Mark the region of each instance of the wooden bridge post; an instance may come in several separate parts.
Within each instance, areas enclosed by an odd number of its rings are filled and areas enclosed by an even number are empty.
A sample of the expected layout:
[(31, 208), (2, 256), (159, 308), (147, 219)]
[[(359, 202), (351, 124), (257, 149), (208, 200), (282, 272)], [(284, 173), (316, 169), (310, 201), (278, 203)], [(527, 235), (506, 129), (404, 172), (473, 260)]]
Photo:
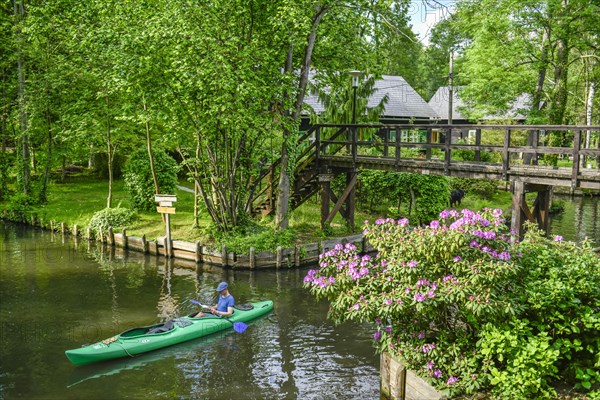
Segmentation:
[(523, 210), (523, 205), (527, 207), (526, 203), (525, 192), (525, 184), (520, 181), (514, 181), (512, 184), (512, 190), (513, 194), (512, 199), (512, 208), (511, 227), (512, 231), (516, 233), (520, 240), (523, 236), (523, 224), (526, 218), (525, 212)]
[[(477, 128), (475, 131), (475, 145), (477, 146), (482, 146), (481, 145), (481, 128)], [(481, 152), (481, 150), (477, 147), (477, 150), (475, 150), (475, 154), (474, 159), (475, 161), (480, 162), (481, 160), (481, 156), (480, 158)]]
[(508, 171), (510, 167), (510, 156), (509, 149), (511, 141), (511, 129), (507, 128), (506, 127), (505, 132), (503, 150), (503, 163), (502, 176), (504, 180), (506, 180), (508, 175)]
[(347, 197), (345, 202), (346, 208), (346, 220), (348, 225), (354, 233), (355, 225), (354, 215), (355, 213), (355, 197), (356, 189), (355, 191), (356, 184), (355, 186), (357, 172), (356, 168), (351, 172), (346, 173), (346, 183), (347, 187), (351, 187), (350, 191)]
[(333, 178), (333, 174), (319, 174), (318, 179), (320, 187), (321, 207), (321, 213), (320, 224), (321, 230), (324, 230), (327, 224), (326, 221), (329, 215), (330, 193), (330, 183)]
[[(519, 239), (523, 237), (524, 233), (523, 225), (526, 220), (537, 223), (539, 229), (543, 230), (548, 235), (550, 226), (550, 212), (552, 192), (552, 186), (536, 184), (529, 184), (519, 181), (514, 181), (512, 185), (513, 196), (511, 226), (512, 230), (519, 235)], [(526, 202), (526, 192), (537, 192), (537, 196), (534, 205), (533, 211), (530, 210)]]
[[(428, 145), (432, 144), (432, 128), (427, 128), (426, 135), (426, 142)], [(428, 146), (426, 149), (426, 159), (429, 160), (431, 159), (431, 154), (432, 152), (431, 147)]]
[(535, 202), (533, 213), (533, 215), (538, 224), (538, 227), (542, 230), (548, 235), (550, 232), (550, 213), (552, 194), (552, 186), (546, 185), (534, 185), (537, 192), (537, 196)]
[(573, 142), (574, 140), (573, 149), (573, 155), (572, 153), (573, 160), (573, 164), (571, 186), (571, 192), (573, 192), (577, 186), (580, 167), (580, 162), (581, 140), (581, 130), (577, 129), (575, 132)]
[(451, 152), (452, 132), (452, 128), (453, 127), (449, 126), (446, 135), (444, 145), (445, 158), (444, 161), (444, 174), (447, 175), (449, 174), (449, 168), (451, 161)]
[(388, 157), (389, 155), (389, 144), (390, 132), (389, 128), (384, 128), (383, 131), (384, 142), (383, 153), (384, 157)]

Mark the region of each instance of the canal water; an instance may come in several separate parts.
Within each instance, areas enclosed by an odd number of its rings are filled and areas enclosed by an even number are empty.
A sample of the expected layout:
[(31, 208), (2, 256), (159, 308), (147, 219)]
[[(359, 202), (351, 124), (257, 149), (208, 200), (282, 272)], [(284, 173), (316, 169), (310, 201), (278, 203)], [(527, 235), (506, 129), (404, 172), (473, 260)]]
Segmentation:
[[(256, 272), (227, 270), (206, 266), (193, 270), (174, 266), (161, 258), (103, 249), (93, 242), (72, 240), (53, 233), (0, 222), (0, 398), (53, 399), (165, 398), (234, 399), (379, 399), (379, 360), (371, 345), (372, 332), (368, 326), (355, 324), (336, 326), (326, 318), (328, 307), (327, 302), (318, 302), (301, 287), (307, 269)], [(192, 312), (194, 308), (189, 299), (211, 302), (214, 298), (216, 285), (223, 280), (228, 281), (238, 304), (272, 298), (275, 311), (250, 325), (243, 334), (228, 331), (135, 357), (81, 367), (73, 366), (64, 355), (65, 350), (96, 342), (132, 327), (147, 325)], [(600, 248), (600, 199), (587, 197), (565, 198), (565, 211), (551, 217), (551, 232), (568, 240), (582, 241), (586, 236)]]
[(596, 248), (600, 247), (600, 197), (582, 196), (577, 196), (573, 197), (556, 195), (554, 199), (560, 201), (564, 206), (564, 210), (556, 215), (551, 215), (550, 221), (552, 235), (562, 235), (565, 240), (575, 241), (580, 243), (586, 238), (590, 240)]
[[(369, 327), (356, 324), (335, 325), (326, 318), (328, 307), (327, 302), (318, 302), (301, 287), (307, 269), (257, 272), (224, 270), (205, 266), (197, 271), (168, 265), (163, 259), (124, 253), (111, 254), (86, 241), (77, 242), (53, 233), (0, 222), (0, 398), (5, 399), (160, 399), (164, 398), (233, 399), (379, 399), (379, 359), (371, 345), (372, 333)], [(132, 327), (147, 325), (193, 311), (189, 298), (209, 302), (215, 298), (214, 288), (222, 280), (227, 280), (238, 304), (271, 298), (274, 302), (274, 311), (262, 319), (252, 322), (243, 334), (230, 331), (195, 340), (140, 356), (80, 367), (73, 366), (64, 355), (65, 350), (96, 342)]]

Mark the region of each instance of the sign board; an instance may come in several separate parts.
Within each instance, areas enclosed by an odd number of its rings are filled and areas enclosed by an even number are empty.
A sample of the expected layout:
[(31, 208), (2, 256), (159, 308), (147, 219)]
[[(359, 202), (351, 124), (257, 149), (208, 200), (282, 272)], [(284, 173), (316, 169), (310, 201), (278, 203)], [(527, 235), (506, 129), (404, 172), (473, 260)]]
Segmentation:
[(164, 214), (175, 214), (175, 210), (177, 210), (173, 207), (163, 207), (159, 206), (158, 208), (157, 206), (157, 212)]
[(162, 201), (158, 202), (158, 205), (162, 207), (172, 207), (173, 203), (174, 202), (168, 201)]
[(155, 202), (176, 202), (177, 200), (176, 195), (160, 194), (156, 194), (155, 197)]

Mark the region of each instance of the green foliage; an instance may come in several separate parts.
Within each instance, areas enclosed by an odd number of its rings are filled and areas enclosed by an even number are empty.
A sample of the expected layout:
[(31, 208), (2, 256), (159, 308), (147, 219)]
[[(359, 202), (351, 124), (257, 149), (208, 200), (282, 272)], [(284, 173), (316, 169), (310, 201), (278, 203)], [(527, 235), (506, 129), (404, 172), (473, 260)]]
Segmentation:
[[(360, 170), (359, 175), (360, 185), (358, 195), (363, 207), (372, 210), (377, 206), (385, 205), (396, 206), (400, 203), (409, 205), (405, 209), (405, 214), (396, 208), (398, 215), (408, 215), (418, 223), (425, 223), (435, 218), (446, 206), (448, 202), (449, 188), (447, 178), (442, 176), (400, 173), (374, 170)], [(412, 195), (414, 195), (414, 205)]]
[(96, 233), (100, 232), (100, 228), (105, 234), (110, 226), (114, 229), (127, 227), (135, 218), (135, 213), (129, 209), (118, 207), (114, 208), (106, 208), (95, 213), (92, 217), (89, 223), (89, 228)]
[(295, 235), (292, 229), (280, 230), (276, 230), (271, 227), (254, 223), (247, 221), (246, 224), (237, 227), (235, 231), (224, 233), (213, 227), (209, 231), (214, 238), (219, 242), (226, 245), (228, 251), (232, 251), (238, 254), (248, 254), (251, 247), (254, 247), (255, 252), (267, 251), (274, 252), (280, 246), (283, 248), (291, 248), (294, 244)]
[(358, 254), (354, 245), (339, 246), (321, 256), (318, 270), (310, 270), (305, 279), (305, 286), (318, 298), (327, 298), (331, 303), (329, 317), (338, 322), (353, 320), (374, 323), (374, 344), (378, 351), (388, 351), (404, 359), (411, 368), (451, 395), (485, 390), (500, 398), (546, 398), (554, 396), (553, 382), (560, 379), (582, 390), (598, 390), (597, 371), (600, 364), (600, 261), (586, 242), (581, 248), (558, 237), (548, 241), (531, 227), (523, 243), (513, 242), (499, 210), (486, 210), (477, 214), (465, 209), (461, 214), (451, 210), (442, 212), (439, 219), (424, 228), (409, 229), (407, 220), (381, 219), (365, 227), (366, 238), (379, 251), (376, 258)]
[(509, 323), (495, 326), (491, 324), (484, 326), (481, 332), (478, 348), (483, 358), (484, 372), (488, 374), (489, 383), (493, 386), (493, 392), (500, 394), (509, 398), (530, 398), (534, 396), (549, 398), (555, 397), (555, 391), (550, 385), (552, 380), (558, 377), (558, 371), (557, 362), (559, 358), (559, 351), (552, 344), (552, 339), (547, 332), (536, 333), (529, 325), (529, 321), (513, 318)]
[(31, 206), (35, 203), (33, 196), (19, 192), (10, 196), (6, 207), (7, 219), (20, 222), (27, 220), (27, 213), (31, 210)]
[(481, 179), (461, 178), (457, 178), (453, 177), (449, 178), (450, 182), (450, 190), (458, 189), (462, 189), (466, 194), (474, 194), (483, 198), (487, 199), (491, 199), (498, 190), (498, 186), (499, 182), (494, 180), (488, 179)]
[[(475, 161), (475, 150), (455, 150), (452, 152), (452, 156), (454, 159), (466, 161)], [(480, 162), (494, 162), (494, 160), (491, 152), (486, 151), (482, 151), (480, 154)], [(462, 139), (457, 142), (457, 144), (475, 144), (474, 138), (469, 138), (465, 139)]]
[[(125, 166), (124, 180), (128, 192), (130, 196), (133, 207), (138, 210), (152, 210), (156, 204), (154, 200), (155, 190), (150, 163), (147, 152), (143, 149), (140, 149), (132, 154)], [(174, 159), (161, 150), (155, 150), (153, 155), (158, 183), (161, 193), (166, 194), (171, 194), (175, 193), (177, 182), (177, 176), (178, 166)]]

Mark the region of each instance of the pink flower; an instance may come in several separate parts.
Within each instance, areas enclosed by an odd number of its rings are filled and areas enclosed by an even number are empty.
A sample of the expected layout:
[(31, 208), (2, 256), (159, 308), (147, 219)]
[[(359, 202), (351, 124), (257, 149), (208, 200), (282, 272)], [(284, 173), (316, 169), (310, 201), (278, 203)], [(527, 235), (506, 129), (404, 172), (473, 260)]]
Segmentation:
[(436, 378), (440, 378), (442, 377), (442, 373), (441, 370), (437, 369), (433, 372), (433, 376)]
[(458, 382), (458, 378), (457, 378), (453, 376), (449, 378), (447, 382), (447, 385), (451, 385), (457, 382)]

